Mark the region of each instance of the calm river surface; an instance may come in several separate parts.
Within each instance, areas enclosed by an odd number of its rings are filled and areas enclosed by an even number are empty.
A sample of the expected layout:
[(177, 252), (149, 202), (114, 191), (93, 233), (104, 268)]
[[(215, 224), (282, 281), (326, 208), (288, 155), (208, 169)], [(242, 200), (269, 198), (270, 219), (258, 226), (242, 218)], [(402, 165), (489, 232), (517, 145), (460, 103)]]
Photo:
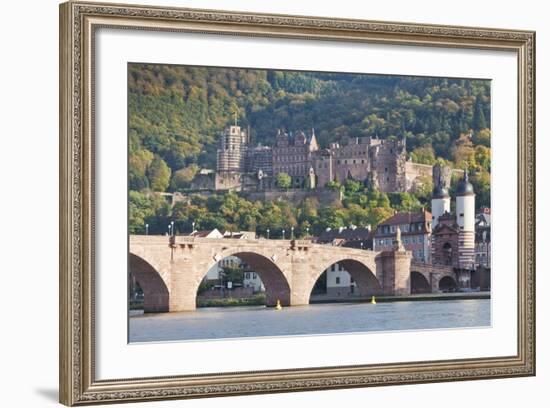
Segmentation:
[(153, 314), (131, 313), (129, 325), (129, 342), (189, 340), (247, 337), (301, 335), (375, 331), (429, 329), (490, 326), (490, 299), (469, 299), (467, 300), (411, 301), (372, 304), (366, 303), (332, 304), (316, 304), (307, 306), (289, 307), (279, 311), (272, 308), (258, 307), (242, 307), (202, 308), (192, 312)]

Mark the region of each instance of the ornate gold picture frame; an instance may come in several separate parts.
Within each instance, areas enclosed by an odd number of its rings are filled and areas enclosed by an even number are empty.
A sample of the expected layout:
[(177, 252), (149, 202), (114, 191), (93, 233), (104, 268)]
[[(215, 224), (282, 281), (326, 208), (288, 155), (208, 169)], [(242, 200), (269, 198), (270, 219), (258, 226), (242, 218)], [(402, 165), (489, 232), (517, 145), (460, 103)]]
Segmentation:
[[(76, 2), (68, 2), (60, 6), (60, 330), (60, 402), (67, 405), (139, 401), (311, 390), (526, 376), (535, 375), (535, 33), (530, 31), (427, 25), (408, 23), (382, 22), (205, 10)], [(95, 310), (95, 193), (96, 189), (95, 168), (95, 30), (106, 27), (112, 29), (228, 35), (242, 37), (293, 39), (408, 46), (423, 46), (513, 52), (517, 57), (517, 160), (518, 164), (517, 183), (518, 226), (517, 235), (517, 352), (511, 355), (476, 358), (379, 364), (365, 364), (293, 369), (128, 378), (96, 379)]]

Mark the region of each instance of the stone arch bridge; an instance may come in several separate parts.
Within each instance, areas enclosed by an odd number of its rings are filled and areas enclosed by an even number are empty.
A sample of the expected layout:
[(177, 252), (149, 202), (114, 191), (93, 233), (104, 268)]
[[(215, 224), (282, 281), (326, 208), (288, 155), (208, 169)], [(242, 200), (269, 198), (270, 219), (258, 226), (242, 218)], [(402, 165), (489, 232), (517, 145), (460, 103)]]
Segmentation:
[[(224, 239), (131, 235), (129, 241), (129, 270), (144, 292), (145, 312), (184, 311), (194, 310), (196, 306), (196, 295), (200, 284), (209, 269), (225, 257), (236, 256), (249, 265), (260, 277), (266, 289), (266, 304), (273, 307), (279, 299), (284, 306), (309, 304), (309, 298), (313, 287), (322, 273), (334, 263), (340, 263), (355, 280), (359, 295), (365, 296), (378, 295), (411, 295), (411, 251), (388, 251), (382, 252), (316, 244), (308, 240)], [(430, 289), (438, 289), (439, 279), (452, 274), (452, 267), (442, 273), (417, 266), (417, 270), (430, 284)]]

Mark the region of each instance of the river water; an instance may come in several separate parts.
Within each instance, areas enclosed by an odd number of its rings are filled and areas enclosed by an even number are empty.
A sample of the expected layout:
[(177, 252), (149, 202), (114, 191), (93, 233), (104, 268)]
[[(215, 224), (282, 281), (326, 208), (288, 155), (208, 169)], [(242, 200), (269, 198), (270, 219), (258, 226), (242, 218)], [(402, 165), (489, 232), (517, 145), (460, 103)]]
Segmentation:
[(148, 314), (132, 311), (129, 323), (129, 342), (192, 340), (249, 337), (303, 335), (376, 331), (411, 330), (490, 326), (490, 299), (468, 299), (466, 300), (410, 301), (371, 304), (369, 303), (323, 304), (284, 308), (279, 311), (261, 306), (243, 307), (202, 308), (193, 312)]

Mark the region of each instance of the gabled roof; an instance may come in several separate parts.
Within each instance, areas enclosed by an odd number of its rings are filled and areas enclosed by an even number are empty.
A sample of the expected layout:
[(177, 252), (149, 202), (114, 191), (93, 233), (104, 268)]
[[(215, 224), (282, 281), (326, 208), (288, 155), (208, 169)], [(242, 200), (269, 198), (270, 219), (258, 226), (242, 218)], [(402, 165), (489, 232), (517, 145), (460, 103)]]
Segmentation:
[(428, 222), (432, 220), (432, 215), (429, 211), (423, 210), (425, 211), (409, 212), (400, 212), (395, 214), (391, 217), (385, 220), (379, 224), (379, 226), (388, 225), (396, 225), (416, 223), (423, 222)]
[(458, 233), (458, 225), (454, 224), (454, 225), (443, 224), (439, 223), (434, 229), (431, 234), (434, 235), (446, 233)]
[(222, 238), (223, 236), (220, 231), (216, 229), (211, 229), (213, 230), (204, 230), (198, 231), (196, 230), (189, 234), (189, 236), (200, 238)]

